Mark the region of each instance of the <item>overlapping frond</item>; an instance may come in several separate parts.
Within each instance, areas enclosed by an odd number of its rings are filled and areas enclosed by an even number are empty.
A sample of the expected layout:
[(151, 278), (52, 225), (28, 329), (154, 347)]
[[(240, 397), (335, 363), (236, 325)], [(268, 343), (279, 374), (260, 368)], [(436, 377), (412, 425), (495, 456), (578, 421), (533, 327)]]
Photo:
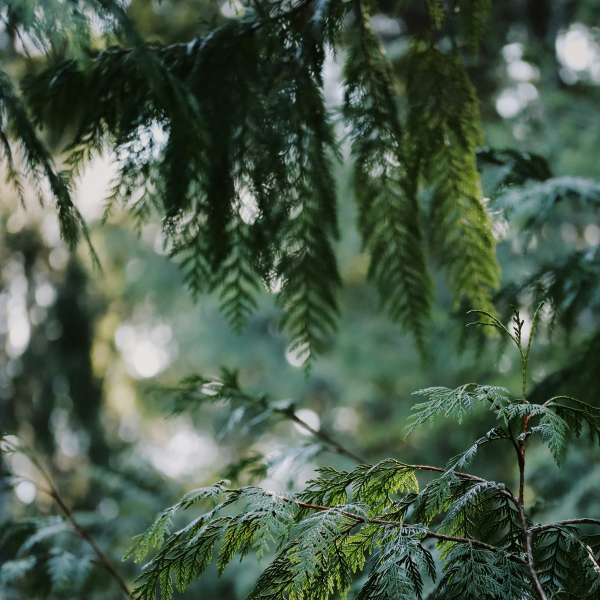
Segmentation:
[(304, 502), (312, 504), (327, 505), (345, 504), (348, 500), (351, 488), (353, 501), (362, 502), (369, 505), (373, 511), (377, 511), (390, 502), (392, 494), (400, 492), (418, 492), (418, 484), (415, 475), (415, 467), (391, 459), (387, 459), (375, 465), (360, 465), (350, 472), (340, 471), (327, 467), (319, 469), (319, 473), (322, 477), (309, 481), (305, 490), (299, 494), (298, 498)]
[[(306, 358), (307, 369), (316, 353), (323, 352), (336, 325), (341, 281), (334, 246), (337, 236), (337, 199), (332, 167), (339, 141), (323, 96), (323, 69), (327, 56), (349, 41), (351, 47), (345, 57), (345, 100), (341, 111), (349, 127), (354, 163), (354, 188), (364, 249), (370, 256), (370, 276), (389, 315), (413, 333), (422, 352), (433, 289), (423, 231), (427, 222), (433, 252), (447, 271), (455, 299), (466, 295), (472, 303), (485, 307), (498, 278), (490, 219), (482, 202), (474, 152), (481, 140), (477, 102), (463, 63), (463, 47), (475, 56), (489, 6), (489, 0), (461, 0), (451, 12), (440, 2), (427, 2), (432, 24), (430, 41), (414, 35), (406, 79), (409, 113), (403, 128), (398, 107), (394, 70), (369, 25), (369, 6), (359, 0), (304, 0), (291, 4), (278, 0), (265, 10), (246, 5), (238, 18), (223, 21), (206, 36), (168, 47), (144, 41), (123, 4), (116, 0), (82, 0), (65, 4), (54, 0), (45, 5), (30, 33), (59, 57), (23, 83), (24, 97), (37, 122), (67, 141), (68, 180), (79, 176), (94, 156), (109, 151), (116, 157), (117, 172), (106, 210), (107, 218), (118, 203), (129, 207), (139, 228), (156, 212), (163, 220), (166, 248), (178, 259), (192, 294), (218, 293), (225, 316), (236, 330), (242, 329), (263, 287), (276, 292), (282, 327), (290, 337), (290, 350)], [(87, 17), (100, 16), (105, 28), (97, 41), (85, 22), (86, 52), (61, 52), (58, 41), (46, 34), (52, 22), (72, 19), (79, 9)], [(456, 45), (451, 53), (442, 52), (434, 43), (437, 36), (448, 36)], [(431, 186), (434, 191), (427, 215), (422, 216), (420, 193)], [(28, 9), (22, 14), (34, 21), (37, 14)], [(71, 223), (72, 236), (78, 223)]]
[(476, 600), (482, 598), (489, 598), (495, 600), (500, 600), (508, 598), (515, 599), (531, 600), (535, 598), (532, 591), (527, 571), (523, 565), (516, 564), (501, 553), (477, 548), (466, 544), (454, 546), (448, 555), (448, 559), (444, 567), (444, 574), (433, 597), (446, 600), (455, 599)]
[(491, 308), (491, 290), (498, 287), (499, 267), (495, 257), (495, 241), (491, 228), (491, 218), (484, 204), (476, 165), (475, 150), (481, 143), (481, 125), (476, 94), (468, 78), (461, 54), (455, 51), (443, 53), (431, 40), (414, 40), (408, 58), (407, 97), (409, 106), (408, 123), (409, 141), (413, 160), (432, 190), (429, 211), (429, 227), (431, 247), (441, 266), (447, 269), (451, 288), (457, 303), (464, 293), (474, 306)]
[[(284, 495), (277, 495), (258, 488), (249, 487), (231, 491), (219, 488), (219, 493), (226, 492), (226, 499), (211, 511), (199, 517), (169, 537), (158, 553), (144, 568), (137, 581), (138, 585), (133, 593), (133, 598), (147, 600), (155, 598), (155, 589), (158, 583), (163, 598), (171, 598), (173, 591), (172, 575), (176, 586), (181, 593), (195, 579), (199, 578), (211, 562), (216, 541), (223, 541), (217, 560), (219, 571), (223, 570), (233, 557), (239, 553), (243, 558), (253, 546), (260, 552), (267, 548), (269, 540), (274, 542), (284, 534), (286, 525), (293, 521), (293, 506)], [(150, 541), (157, 538), (161, 544), (166, 513), (162, 514), (147, 534), (139, 539), (138, 546), (129, 551), (130, 556), (135, 550), (140, 558), (144, 557)], [(220, 510), (239, 501), (247, 509), (236, 516), (217, 516)], [(190, 498), (184, 498), (180, 504), (190, 503)], [(202, 498), (208, 496), (205, 490), (201, 490)]]
[(405, 142), (399, 116), (392, 68), (368, 24), (360, 24), (346, 64), (344, 114), (352, 133), (352, 151), (355, 159), (353, 180), (356, 199), (359, 209), (359, 224), (365, 249), (370, 255), (369, 275), (378, 289), (382, 305), (386, 307), (391, 317), (402, 322), (416, 337), (421, 347), (432, 294), (432, 284), (425, 255), (420, 206), (418, 200), (418, 179), (413, 167), (407, 163), (404, 147)]
[(561, 524), (557, 523), (544, 529), (535, 535), (534, 542), (534, 555), (538, 569), (539, 576), (544, 585), (552, 594), (589, 599), (597, 597), (600, 585), (600, 568), (597, 561), (597, 551), (587, 541), (594, 541), (597, 536), (593, 536), (589, 539), (581, 535), (576, 527)]
[(413, 598), (422, 598), (424, 584), (423, 579), (424, 573), (435, 582), (436, 574), (435, 562), (430, 552), (420, 544), (418, 536), (425, 533), (424, 529), (417, 527), (411, 527), (401, 528), (389, 526), (383, 526), (380, 531), (375, 543), (381, 548), (366, 583), (361, 589), (356, 600), (409, 600)]
[[(390, 495), (416, 487), (413, 470), (395, 461), (385, 461), (378, 465), (361, 467), (350, 473), (327, 471), (329, 477), (315, 480), (303, 494), (293, 498), (254, 487), (226, 490), (219, 484), (212, 486), (225, 496), (225, 500), (214, 509), (197, 518), (166, 541), (158, 553), (144, 568), (133, 597), (147, 600), (154, 598), (157, 585), (163, 598), (171, 598), (174, 585), (181, 591), (202, 574), (212, 560), (214, 544), (221, 542), (216, 561), (219, 572), (223, 571), (235, 555), (245, 556), (252, 548), (260, 555), (274, 547), (278, 550), (275, 560), (268, 565), (257, 581), (247, 599), (284, 595), (297, 600), (327, 600), (337, 591), (344, 597), (349, 589), (356, 571), (364, 567), (367, 556), (374, 551), (379, 552), (366, 587), (360, 592), (363, 598), (395, 598), (397, 593), (415, 593), (420, 599), (423, 589), (423, 576), (436, 577), (433, 557), (420, 543), (428, 531), (422, 526), (404, 526), (401, 521), (372, 521), (369, 515), (385, 509), (391, 500)], [(162, 514), (129, 554), (136, 550), (143, 559), (151, 541), (163, 536), (166, 521), (179, 506), (187, 507), (197, 499), (210, 497), (207, 489), (189, 493), (181, 502)], [(221, 509), (235, 506), (239, 508), (234, 516), (220, 516)], [(344, 485), (353, 489), (352, 502), (341, 489)], [(306, 501), (328, 500), (328, 505), (313, 505)]]
[(173, 517), (178, 510), (188, 508), (198, 501), (206, 499), (215, 499), (224, 494), (225, 490), (221, 482), (209, 487), (197, 489), (187, 493), (181, 501), (163, 511), (151, 527), (143, 534), (134, 538), (135, 544), (126, 552), (125, 559), (135, 556), (136, 563), (143, 560), (147, 555), (151, 547), (159, 548), (163, 545), (165, 537), (170, 533), (170, 529)]

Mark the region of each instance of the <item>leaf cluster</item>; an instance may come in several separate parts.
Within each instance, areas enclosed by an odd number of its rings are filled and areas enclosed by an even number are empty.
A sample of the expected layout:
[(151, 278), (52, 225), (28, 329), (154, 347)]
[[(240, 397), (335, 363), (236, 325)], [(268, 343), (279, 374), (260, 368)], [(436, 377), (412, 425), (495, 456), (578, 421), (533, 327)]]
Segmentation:
[[(158, 212), (164, 226), (165, 244), (179, 262), (193, 295), (217, 291), (226, 318), (239, 330), (256, 306), (256, 295), (266, 288), (277, 292), (281, 328), (289, 332), (292, 350), (310, 357), (324, 350), (337, 322), (340, 276), (334, 246), (338, 237), (336, 189), (332, 169), (340, 154), (340, 140), (333, 121), (337, 111), (348, 127), (354, 162), (353, 182), (364, 248), (370, 256), (369, 274), (389, 315), (413, 333), (422, 351), (433, 292), (427, 245), (446, 271), (457, 303), (464, 294), (472, 304), (491, 309), (490, 294), (500, 279), (490, 218), (483, 201), (474, 151), (482, 141), (477, 99), (465, 66), (465, 53), (474, 58), (489, 7), (489, 0), (460, 1), (453, 11), (437, 1), (423, 2), (430, 27), (412, 37), (406, 63), (407, 115), (398, 110), (396, 73), (369, 24), (370, 6), (360, 0), (306, 0), (243, 6), (239, 16), (188, 43), (168, 46), (146, 43), (120, 3), (113, 0), (83, 0), (69, 4), (73, 14), (87, 5), (103, 18), (108, 32), (100, 44), (91, 39), (85, 54), (61, 53), (58, 43), (44, 36), (53, 4), (49, 4), (34, 34), (52, 46), (53, 56), (44, 70), (23, 82), (24, 99), (36, 122), (67, 138), (68, 181), (77, 177), (94, 156), (110, 150), (116, 157), (118, 171), (106, 210), (106, 219), (120, 202), (129, 208), (140, 227)], [(324, 100), (323, 70), (327, 55), (346, 46), (343, 107), (330, 108)], [(430, 190), (426, 215), (419, 194)], [(63, 19), (63, 8), (52, 18)]]

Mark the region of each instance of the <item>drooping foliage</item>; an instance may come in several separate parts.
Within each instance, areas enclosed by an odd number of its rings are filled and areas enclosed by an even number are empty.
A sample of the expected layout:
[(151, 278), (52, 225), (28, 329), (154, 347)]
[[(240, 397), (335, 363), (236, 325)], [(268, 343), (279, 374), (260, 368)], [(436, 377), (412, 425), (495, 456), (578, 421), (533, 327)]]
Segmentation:
[[(443, 468), (426, 465), (411, 465), (389, 458), (375, 465), (363, 464), (348, 472), (326, 467), (295, 496), (271, 492), (257, 487), (229, 488), (226, 481), (188, 493), (181, 502), (163, 512), (149, 530), (137, 538), (127, 555), (143, 561), (153, 544), (160, 550), (143, 568), (132, 597), (147, 600), (155, 598), (159, 587), (161, 598), (172, 598), (174, 584), (181, 593), (193, 580), (201, 577), (215, 554), (220, 573), (237, 554), (242, 558), (255, 548), (259, 555), (274, 548), (276, 555), (257, 580), (247, 599), (278, 598), (326, 600), (338, 592), (344, 598), (352, 588), (362, 600), (423, 598), (427, 588), (432, 598), (546, 599), (560, 597), (596, 598), (600, 581), (597, 535), (589, 535), (579, 528), (600, 526), (600, 521), (585, 518), (542, 524), (534, 523), (524, 501), (526, 449), (536, 437), (546, 444), (560, 467), (569, 432), (579, 436), (585, 421), (592, 437), (600, 440), (600, 411), (573, 398), (557, 396), (537, 405), (528, 401), (526, 386), (529, 354), (536, 321), (532, 325), (528, 340), (523, 337), (523, 321), (516, 310), (512, 331), (487, 311), (474, 311), (484, 318), (474, 325), (497, 328), (516, 344), (523, 366), (523, 395), (513, 400), (505, 389), (471, 383), (454, 390), (433, 388), (419, 392), (430, 399), (417, 407), (407, 434), (441, 414), (458, 419), (484, 405), (499, 424)], [(501, 443), (515, 456), (519, 474), (518, 490), (468, 472), (481, 445)], [(217, 505), (173, 534), (167, 535), (170, 517), (178, 510), (210, 496)], [(430, 541), (436, 546), (441, 564), (441, 578), (433, 589), (438, 572)], [(437, 476), (421, 488), (417, 475), (433, 471)], [(356, 574), (367, 570), (368, 574), (357, 587)]]
[[(532, 393), (537, 400), (549, 393), (572, 391), (590, 403), (594, 403), (600, 391), (596, 375), (600, 340), (600, 331), (596, 325), (588, 329), (582, 339), (573, 339), (571, 335), (587, 314), (595, 314), (599, 308), (600, 289), (598, 285), (600, 269), (600, 251), (597, 242), (592, 240), (583, 247), (578, 243), (556, 257), (542, 259), (530, 273), (504, 285), (495, 298), (503, 313), (508, 315), (513, 305), (525, 304), (533, 307), (545, 301), (545, 316), (551, 334), (558, 330), (564, 332), (571, 345), (568, 359), (563, 367), (540, 382)], [(501, 151), (485, 148), (478, 150), (478, 158), (483, 168), (493, 166), (494, 173), (491, 178), (492, 207), (518, 231), (525, 248), (549, 235), (549, 231), (559, 226), (567, 208), (583, 223), (595, 227), (595, 215), (600, 205), (600, 185), (596, 180), (580, 177), (556, 177), (542, 156), (508, 149)]]
[(352, 150), (355, 158), (354, 175), (354, 188), (359, 210), (359, 224), (365, 248), (371, 255), (370, 276), (378, 288), (382, 301), (388, 304), (391, 316), (408, 324), (421, 338), (428, 313), (432, 284), (429, 278), (425, 253), (416, 174), (407, 160), (404, 137), (397, 108), (392, 65), (380, 51), (379, 42), (365, 23), (359, 28), (346, 65), (346, 82), (344, 112), (346, 119), (352, 126), (353, 140)]
[[(7, 183), (11, 183), (22, 204), (25, 200), (24, 181), (33, 186), (40, 203), (50, 194), (56, 206), (63, 240), (73, 249), (76, 245), (82, 233), (89, 242), (86, 225), (81, 215), (73, 203), (71, 195), (72, 178), (68, 170), (62, 170), (56, 165), (51, 153), (39, 135), (29, 114), (29, 108), (17, 90), (14, 82), (5, 70), (0, 69), (0, 144)], [(101, 24), (101, 34), (108, 34), (114, 30), (116, 23), (112, 13), (95, 0), (81, 0), (74, 2), (63, 2), (56, 0), (40, 3), (33, 3), (26, 0), (8, 0), (0, 4), (0, 10), (8, 38), (18, 38), (26, 55), (59, 51), (66, 56), (80, 53), (92, 45), (93, 27)], [(97, 262), (93, 249), (90, 244), (93, 259)]]
[(22, 157), (24, 175), (34, 184), (39, 199), (42, 203), (45, 197), (44, 184), (47, 183), (55, 201), (61, 227), (61, 233), (64, 240), (72, 247), (76, 245), (81, 231), (86, 232), (85, 223), (71, 200), (68, 178), (57, 170), (51, 155), (43, 143), (29, 120), (26, 109), (16, 92), (10, 79), (4, 72), (0, 70), (0, 112), (2, 123), (0, 130), (0, 140), (6, 172), (6, 179), (12, 186), (24, 204), (24, 193), (22, 175), (17, 164), (11, 139), (17, 138)]
[[(409, 143), (413, 150), (415, 172), (420, 173), (431, 187), (429, 227), (431, 247), (441, 264), (449, 270), (451, 287), (457, 302), (465, 289), (473, 305), (482, 307), (489, 306), (489, 290), (499, 278), (498, 267), (495, 261), (483, 258), (493, 256), (495, 244), (491, 231), (490, 218), (484, 205), (477, 172), (475, 150), (483, 142), (476, 94), (465, 69), (462, 54), (456, 51), (445, 52), (436, 46), (434, 34), (430, 30), (426, 38), (414, 40), (407, 61), (407, 88)], [(483, 260), (474, 260), (475, 256), (481, 256)]]
[[(46, 35), (51, 4), (29, 32), (52, 46), (52, 58), (43, 70), (23, 81), (24, 97), (36, 123), (47, 127), (66, 144), (67, 183), (83, 171), (93, 156), (110, 150), (116, 158), (118, 171), (106, 210), (107, 219), (116, 203), (128, 206), (140, 226), (156, 211), (163, 219), (165, 244), (179, 261), (192, 294), (218, 291), (225, 316), (238, 330), (256, 306), (255, 296), (262, 288), (277, 290), (281, 328), (289, 332), (292, 351), (310, 356), (323, 350), (337, 320), (340, 279), (334, 245), (338, 236), (336, 191), (332, 168), (339, 155), (341, 138), (334, 122), (337, 112), (345, 120), (351, 140), (359, 229), (370, 260), (369, 274), (389, 315), (413, 333), (422, 349), (433, 290), (428, 253), (446, 270), (454, 297), (491, 310), (490, 295), (500, 279), (490, 219), (480, 189), (474, 150), (482, 141), (478, 102), (465, 66), (465, 55), (474, 60), (490, 3), (484, 0), (456, 3), (455, 10), (435, 1), (422, 3), (426, 20), (414, 35), (405, 62), (406, 114), (400, 109), (396, 73), (370, 26), (369, 15), (376, 8), (357, 0), (304, 0), (296, 3), (242, 4), (237, 17), (188, 42), (166, 46), (144, 42), (120, 3), (112, 0), (81, 0), (70, 4), (69, 18), (99, 13), (108, 24), (101, 39), (91, 39), (84, 53), (61, 49), (61, 43)], [(343, 106), (329, 106), (324, 100), (323, 69), (332, 54), (345, 59)], [(428, 203), (419, 197), (427, 189)]]

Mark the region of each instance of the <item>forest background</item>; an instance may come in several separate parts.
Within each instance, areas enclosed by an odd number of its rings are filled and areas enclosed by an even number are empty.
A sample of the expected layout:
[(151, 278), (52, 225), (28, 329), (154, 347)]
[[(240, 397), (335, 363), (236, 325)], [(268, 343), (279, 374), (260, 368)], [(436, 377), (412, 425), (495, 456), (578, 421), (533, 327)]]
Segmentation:
[[(271, 490), (297, 490), (323, 463), (351, 469), (352, 461), (285, 415), (292, 402), (299, 418), (315, 430), (325, 431), (351, 452), (372, 462), (391, 456), (410, 462), (441, 464), (466, 446), (479, 417), (470, 417), (463, 429), (439, 422), (405, 440), (405, 424), (416, 388), (481, 380), (519, 390), (520, 366), (499, 339), (487, 340), (464, 328), (466, 306), (456, 306), (443, 273), (435, 273), (436, 290), (424, 359), (410, 336), (379, 309), (377, 293), (367, 281), (368, 258), (360, 244), (350, 182), (349, 142), (335, 171), (340, 200), (340, 241), (336, 246), (343, 283), (339, 328), (305, 374), (302, 354), (289, 348), (290, 339), (278, 329), (278, 313), (272, 303), (278, 289), (265, 290), (241, 335), (233, 331), (219, 310), (218, 297), (201, 295), (195, 304), (176, 263), (168, 258), (157, 215), (136, 234), (131, 214), (118, 210), (105, 225), (99, 225), (111, 178), (110, 156), (97, 158), (75, 192), (103, 270), (96, 270), (84, 245), (73, 255), (61, 239), (53, 207), (39, 208), (31, 198), (23, 209), (9, 186), (4, 186), (1, 252), (0, 334), (4, 337), (0, 366), (0, 424), (34, 446), (51, 470), (65, 502), (128, 581), (136, 577), (138, 566), (120, 562), (135, 535), (145, 530), (161, 509), (179, 499), (185, 491), (223, 478), (258, 481)], [(599, 87), (600, 83), (600, 9), (594, 1), (531, 0), (527, 2), (493, 2), (477, 63), (468, 68), (479, 97), (486, 144), (478, 153), (483, 186), (493, 220), (503, 284), (494, 301), (501, 312), (513, 301), (530, 312), (542, 297), (552, 302), (532, 351), (532, 379), (538, 390), (567, 386), (583, 400), (597, 405), (600, 336), (598, 326), (600, 257), (599, 186), (595, 183), (600, 145)], [(23, 533), (38, 539), (18, 555), (12, 540), (0, 547), (0, 564), (34, 555), (44, 566), (19, 579), (4, 571), (2, 598), (114, 598), (117, 585), (91, 562), (93, 552), (60, 521), (54, 501), (17, 476), (36, 479), (40, 475), (29, 459), (20, 454), (4, 461), (0, 503), (0, 523), (23, 522)], [(563, 471), (552, 470), (551, 456), (541, 447), (532, 451), (526, 500), (545, 518), (600, 516), (599, 461), (584, 438), (571, 445)], [(127, 12), (146, 39), (169, 44), (187, 41), (215, 24), (236, 17), (236, 5), (184, 0), (132, 0)], [(219, 401), (172, 417), (168, 394), (151, 393), (151, 387), (172, 385), (191, 373), (220, 377), (221, 367), (238, 371), (239, 385), (253, 395), (268, 394), (282, 410), (249, 424), (240, 407)], [(257, 576), (256, 562), (248, 559), (217, 578), (216, 568), (185, 592), (184, 597), (242, 599)], [(381, 1), (371, 26), (398, 71), (402, 73), (412, 10), (397, 12)], [(6, 25), (0, 38), (3, 67), (18, 79), (36, 59)], [(330, 108), (342, 104), (340, 60), (328, 56), (325, 67), (325, 97)], [(517, 477), (499, 456), (483, 451), (481, 458), (499, 479)]]

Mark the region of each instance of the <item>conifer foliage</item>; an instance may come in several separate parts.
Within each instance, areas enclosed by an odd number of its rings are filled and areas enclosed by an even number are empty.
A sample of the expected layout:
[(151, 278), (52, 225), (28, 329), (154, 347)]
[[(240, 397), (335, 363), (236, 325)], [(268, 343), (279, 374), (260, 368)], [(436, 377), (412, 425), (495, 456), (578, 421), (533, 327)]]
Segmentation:
[[(72, 201), (70, 172), (59, 170), (49, 150), (43, 142), (30, 117), (29, 108), (8, 73), (0, 68), (0, 148), (7, 180), (13, 187), (23, 205), (25, 201), (24, 180), (32, 185), (39, 201), (43, 203), (47, 196), (51, 196), (57, 209), (62, 238), (71, 248), (75, 247), (81, 235), (89, 242), (87, 230), (84, 220)], [(26, 0), (11, 0), (0, 3), (0, 11), (8, 34), (18, 37), (22, 44), (24, 53), (51, 53), (59, 48), (66, 55), (91, 47), (91, 25), (95, 17), (106, 17), (101, 21), (108, 30), (114, 27), (114, 21), (90, 0), (79, 2), (63, 2), (56, 0), (40, 3), (33, 3)], [(93, 260), (97, 260), (90, 244)]]
[[(108, 149), (116, 156), (118, 171), (106, 211), (107, 218), (117, 203), (127, 205), (141, 226), (156, 211), (163, 219), (166, 242), (180, 263), (193, 294), (218, 291), (226, 317), (239, 330), (256, 306), (256, 292), (265, 287), (278, 291), (282, 328), (289, 332), (293, 350), (311, 355), (324, 349), (328, 334), (335, 329), (341, 280), (333, 247), (337, 238), (337, 198), (332, 168), (342, 141), (333, 121), (339, 111), (348, 126), (354, 163), (353, 181), (363, 244), (371, 259), (369, 273), (390, 316), (412, 331), (422, 347), (432, 295), (432, 285), (425, 232), (429, 233), (429, 249), (446, 271), (457, 303), (465, 295), (472, 304), (490, 309), (490, 293), (499, 279), (490, 219), (482, 199), (474, 149), (482, 142), (478, 103), (465, 66), (465, 55), (474, 60), (489, 4), (488, 0), (422, 1), (426, 18), (413, 37), (403, 72), (407, 112), (401, 112), (395, 71), (370, 27), (369, 16), (378, 9), (363, 0), (309, 0), (242, 3), (238, 16), (190, 42), (165, 46), (143, 40), (119, 0), (82, 0), (66, 3), (49, 1), (44, 16), (56, 8), (56, 19), (84, 20), (95, 12), (106, 26), (102, 39), (65, 47), (44, 35), (47, 19), (28, 32), (53, 47), (46, 68), (22, 82), (23, 96), (36, 124), (49, 128), (67, 142), (65, 185), (78, 175), (93, 156)], [(343, 107), (331, 108), (324, 103), (323, 66), (330, 53), (345, 61)], [(73, 237), (68, 211), (60, 210), (65, 236)], [(15, 137), (27, 147), (27, 138), (18, 130)], [(419, 196), (427, 189), (431, 202), (423, 203)]]
[[(237, 554), (242, 558), (254, 549), (260, 556), (272, 549), (276, 555), (261, 574), (247, 599), (276, 598), (327, 600), (337, 592), (343, 598), (353, 588), (360, 600), (389, 600), (423, 598), (428, 587), (429, 598), (482, 598), (513, 600), (562, 598), (597, 598), (600, 591), (598, 520), (582, 518), (542, 524), (534, 522), (524, 501), (526, 450), (535, 437), (547, 445), (559, 467), (562, 462), (569, 433), (579, 436), (585, 423), (592, 438), (600, 440), (600, 411), (574, 398), (559, 395), (536, 405), (527, 398), (527, 371), (530, 347), (539, 311), (538, 307), (528, 339), (523, 338), (523, 321), (515, 310), (512, 330), (487, 311), (473, 311), (483, 318), (473, 325), (496, 328), (515, 344), (522, 362), (523, 385), (521, 397), (512, 399), (506, 389), (469, 383), (454, 390), (436, 387), (417, 392), (429, 399), (416, 406), (407, 435), (441, 414), (459, 421), (471, 411), (487, 409), (496, 425), (460, 456), (452, 458), (444, 468), (425, 465), (411, 465), (389, 458), (375, 465), (361, 464), (349, 472), (324, 467), (302, 492), (292, 496), (250, 486), (232, 490), (226, 481), (188, 493), (179, 504), (165, 510), (147, 532), (137, 537), (127, 556), (143, 561), (153, 545), (160, 550), (143, 568), (132, 597), (141, 600), (155, 599), (158, 587), (162, 598), (172, 598), (174, 584), (180, 592), (202, 575), (215, 555), (220, 574)], [(470, 465), (482, 444), (503, 444), (509, 454), (514, 452), (518, 475), (518, 489), (470, 473)], [(174, 512), (210, 498), (216, 506), (170, 536), (168, 530)], [(429, 472), (437, 476), (420, 488), (418, 475)], [(367, 578), (357, 582), (355, 574), (367, 571)]]

